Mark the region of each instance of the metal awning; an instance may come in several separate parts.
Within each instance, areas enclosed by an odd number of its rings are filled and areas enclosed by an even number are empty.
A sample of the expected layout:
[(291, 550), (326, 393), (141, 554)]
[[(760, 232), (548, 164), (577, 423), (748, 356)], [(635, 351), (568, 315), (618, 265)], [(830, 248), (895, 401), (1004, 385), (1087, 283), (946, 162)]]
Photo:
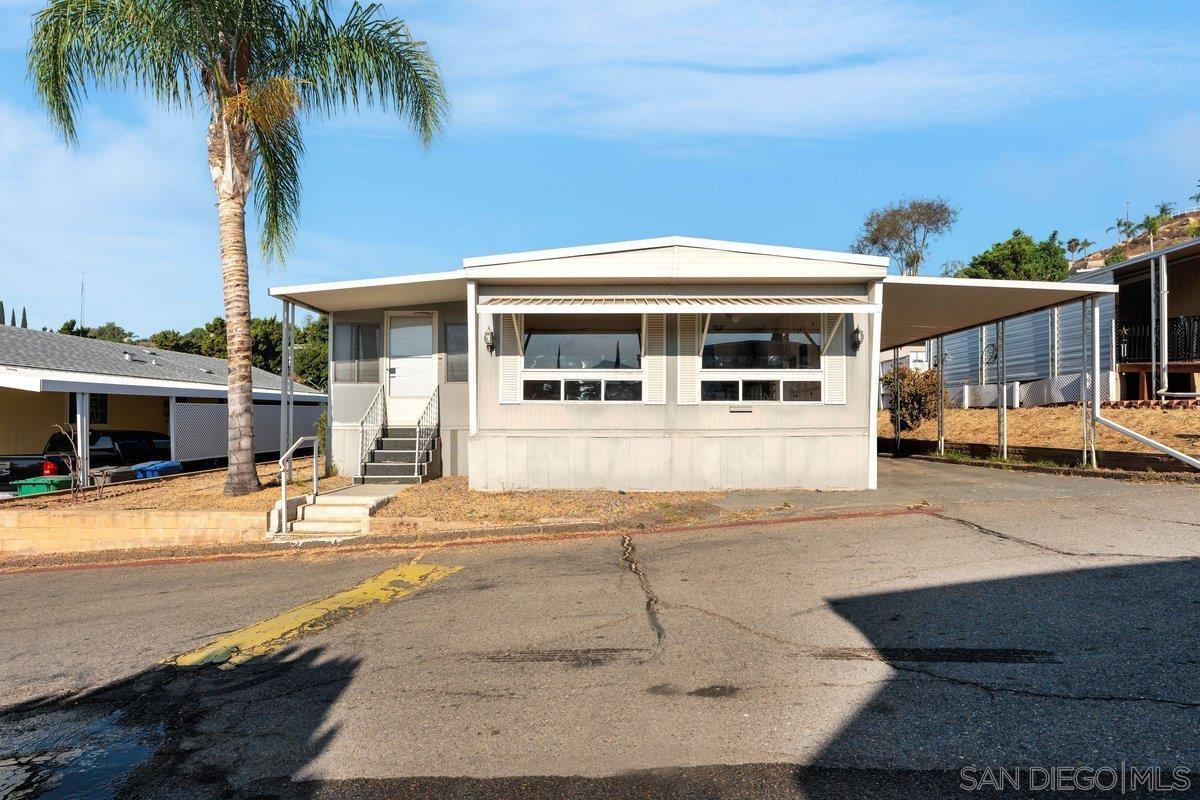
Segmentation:
[(1118, 287), (1111, 284), (951, 278), (912, 276), (889, 276), (884, 280), (883, 293), (884, 309), (880, 347), (884, 350), (916, 343), (1043, 309), (1117, 291)]
[(867, 313), (878, 309), (864, 297), (841, 295), (758, 295), (725, 294), (717, 295), (641, 294), (637, 295), (493, 295), (479, 297), (478, 314), (510, 313), (529, 314), (585, 313), (599, 314), (637, 313)]

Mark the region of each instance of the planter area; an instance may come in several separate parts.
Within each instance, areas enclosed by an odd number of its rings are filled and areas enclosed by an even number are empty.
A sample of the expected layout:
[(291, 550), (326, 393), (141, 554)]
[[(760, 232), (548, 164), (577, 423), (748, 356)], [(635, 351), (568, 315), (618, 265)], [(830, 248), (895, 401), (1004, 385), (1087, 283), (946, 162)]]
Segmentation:
[(0, 554), (40, 554), (157, 547), (232, 544), (262, 541), (266, 539), (267, 521), (265, 512), (212, 511), (128, 510), (104, 511), (64, 509), (0, 509)]

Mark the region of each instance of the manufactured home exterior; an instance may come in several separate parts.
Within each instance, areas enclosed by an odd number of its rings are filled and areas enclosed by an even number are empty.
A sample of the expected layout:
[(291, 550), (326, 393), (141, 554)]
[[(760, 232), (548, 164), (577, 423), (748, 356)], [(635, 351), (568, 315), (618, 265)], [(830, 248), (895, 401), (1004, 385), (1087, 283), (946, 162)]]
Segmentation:
[[(923, 332), (1048, 305), (1047, 295), (1083, 296), (1089, 289), (1006, 287), (990, 282), (888, 278), (885, 258), (797, 248), (672, 237), (465, 259), (461, 270), (273, 289), (280, 300), (329, 315), (331, 347), (330, 381), (331, 453), (340, 471), (364, 482), (415, 482), (439, 475), (467, 475), (474, 489), (593, 488), (636, 490), (759, 488), (874, 489), (880, 344), (923, 342)], [(892, 331), (886, 334), (882, 300), (891, 293), (909, 310), (893, 315)]]

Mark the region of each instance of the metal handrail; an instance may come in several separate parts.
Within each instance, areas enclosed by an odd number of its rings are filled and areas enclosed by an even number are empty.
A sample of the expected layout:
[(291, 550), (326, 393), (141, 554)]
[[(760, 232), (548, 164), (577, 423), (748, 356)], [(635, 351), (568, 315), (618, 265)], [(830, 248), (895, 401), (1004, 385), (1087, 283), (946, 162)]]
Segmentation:
[[(278, 533), (285, 533), (288, 513), (287, 504), (287, 491), (293, 459), (293, 454), (296, 449), (307, 443), (312, 443), (313, 472), (312, 483), (312, 493), (315, 498), (318, 494), (318, 469), (320, 440), (318, 435), (299, 437), (278, 460), (281, 489), (281, 500)], [(287, 461), (287, 471), (283, 468)]]
[(416, 451), (418, 455), (424, 452), (427, 438), (431, 443), (438, 428), (439, 422), (439, 388), (435, 387), (426, 406), (418, 419), (416, 427)]
[(359, 464), (365, 463), (371, 450), (386, 424), (386, 403), (384, 399), (384, 385), (381, 384), (371, 402), (359, 422), (360, 444), (360, 451)]

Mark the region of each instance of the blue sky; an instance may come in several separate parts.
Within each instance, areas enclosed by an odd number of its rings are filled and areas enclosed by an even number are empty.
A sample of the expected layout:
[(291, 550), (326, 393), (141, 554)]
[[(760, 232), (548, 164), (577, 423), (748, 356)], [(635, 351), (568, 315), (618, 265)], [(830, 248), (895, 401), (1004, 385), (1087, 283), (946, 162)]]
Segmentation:
[[(303, 213), (295, 253), (282, 269), (252, 263), (253, 313), (278, 314), (268, 286), (457, 268), (464, 256), (674, 234), (844, 250), (869, 209), (905, 195), (942, 194), (962, 210), (956, 230), (933, 246), (927, 271), (936, 274), (947, 259), (966, 259), (1019, 226), (1041, 237), (1053, 229), (1108, 244), (1106, 229), (1127, 208), (1138, 219), (1161, 200), (1185, 204), (1200, 177), (1200, 51), (1194, 44), (1200, 8), (1178, 3), (1047, 3), (763, 2), (756, 0), (623, 0), (573, 3), (560, 0), (447, 0), (387, 4), (440, 59), (454, 107), (445, 137), (423, 153), (399, 123), (374, 113), (309, 126)], [(24, 48), (36, 2), (0, 1), (0, 301), (29, 309), (30, 325), (55, 327), (78, 314), (80, 274), (86, 273), (88, 324), (114, 319), (142, 335), (167, 327), (188, 329), (221, 312), (213, 194), (204, 159), (202, 114), (168, 114), (135, 97), (96, 94), (85, 110), (80, 148), (69, 150), (54, 137), (24, 78)]]

